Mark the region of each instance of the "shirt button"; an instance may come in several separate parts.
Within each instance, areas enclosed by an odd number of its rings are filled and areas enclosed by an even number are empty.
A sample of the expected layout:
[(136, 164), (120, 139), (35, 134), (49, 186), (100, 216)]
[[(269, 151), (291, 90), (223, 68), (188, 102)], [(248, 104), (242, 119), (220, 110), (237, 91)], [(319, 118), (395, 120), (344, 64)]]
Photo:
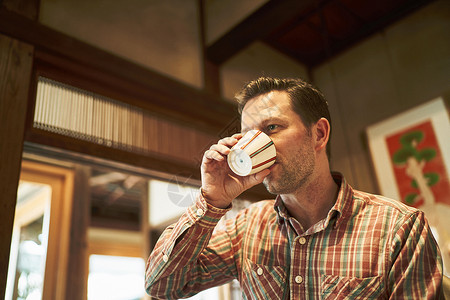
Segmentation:
[(263, 273), (263, 270), (260, 266), (257, 270), (257, 274), (260, 275), (264, 274)]
[(164, 262), (168, 262), (169, 258), (165, 253), (163, 256), (163, 260)]
[(197, 216), (201, 217), (199, 216), (203, 216), (204, 212), (203, 209), (199, 208), (199, 210), (198, 208), (196, 212)]
[(295, 281), (298, 285), (299, 284), (303, 282), (303, 277), (299, 275), (295, 277)]
[(302, 246), (303, 245), (306, 243), (306, 238), (302, 237), (299, 238), (299, 242)]

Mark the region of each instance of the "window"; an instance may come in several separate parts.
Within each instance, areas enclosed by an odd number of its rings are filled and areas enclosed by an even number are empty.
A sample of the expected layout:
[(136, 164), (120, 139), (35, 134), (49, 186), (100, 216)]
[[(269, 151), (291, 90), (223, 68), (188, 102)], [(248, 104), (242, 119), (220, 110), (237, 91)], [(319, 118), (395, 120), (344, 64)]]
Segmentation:
[(171, 182), (156, 180), (150, 180), (149, 185), (149, 223), (151, 227), (159, 227), (167, 225), (168, 222), (176, 221), (193, 202), (200, 188), (190, 185), (179, 183), (176, 179)]
[(144, 284), (145, 263), (144, 259), (137, 257), (114, 256), (108, 255), (90, 255), (89, 262), (88, 293), (88, 300), (101, 300), (105, 299), (114, 300), (136, 300), (141, 299), (145, 295)]
[(73, 174), (71, 170), (27, 161), (23, 161), (19, 184), (8, 271), (8, 278), (5, 296), (5, 300), (64, 299), (67, 269), (67, 261), (69, 242), (70, 214), (73, 185)]
[(16, 210), (12, 241), (8, 275), (8, 283), (6, 299), (42, 299), (45, 270), (49, 224), (49, 212), (51, 196), (51, 187), (48, 185), (40, 184), (24, 181), (20, 181), (18, 191)]
[[(176, 222), (178, 218), (182, 215), (189, 206), (193, 204), (199, 192), (199, 186), (190, 185), (176, 177), (171, 181), (149, 180), (149, 220), (150, 228), (156, 231), (161, 232), (169, 223)], [(230, 285), (227, 284), (222, 286), (209, 289), (201, 292), (188, 299), (193, 300), (213, 300), (232, 299), (230, 296)]]

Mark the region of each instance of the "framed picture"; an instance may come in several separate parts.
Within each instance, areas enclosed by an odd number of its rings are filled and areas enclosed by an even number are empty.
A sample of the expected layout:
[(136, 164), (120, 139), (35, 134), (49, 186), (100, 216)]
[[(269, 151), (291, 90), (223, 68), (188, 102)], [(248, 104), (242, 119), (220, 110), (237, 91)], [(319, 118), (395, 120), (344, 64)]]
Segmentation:
[(443, 98), (438, 98), (410, 110), (368, 127), (367, 132), (369, 146), (375, 170), (381, 193), (384, 196), (395, 199), (424, 211), (442, 251), (445, 255), (446, 273), (450, 273), (450, 172), (450, 123), (448, 114)]

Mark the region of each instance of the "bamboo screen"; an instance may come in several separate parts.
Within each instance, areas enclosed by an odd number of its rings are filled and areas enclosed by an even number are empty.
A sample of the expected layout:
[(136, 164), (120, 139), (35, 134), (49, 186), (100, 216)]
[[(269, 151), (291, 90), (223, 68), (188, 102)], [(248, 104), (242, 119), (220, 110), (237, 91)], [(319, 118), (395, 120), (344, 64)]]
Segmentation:
[(110, 147), (137, 153), (156, 152), (173, 156), (186, 160), (196, 161), (204, 148), (211, 142), (211, 136), (190, 128), (186, 128), (157, 117), (142, 109), (90, 92), (45, 78), (40, 77), (38, 81), (36, 102), (33, 126), (36, 128)]

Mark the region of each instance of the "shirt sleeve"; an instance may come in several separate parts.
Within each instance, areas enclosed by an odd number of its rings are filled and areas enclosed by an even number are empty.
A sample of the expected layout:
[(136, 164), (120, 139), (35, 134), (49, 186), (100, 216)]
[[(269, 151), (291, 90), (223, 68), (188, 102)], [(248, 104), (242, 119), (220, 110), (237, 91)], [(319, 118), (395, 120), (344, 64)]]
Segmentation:
[(390, 259), (392, 264), (389, 276), (389, 290), (391, 299), (441, 299), (442, 295), (442, 283), (443, 269), (442, 260), (438, 246), (433, 236), (423, 212), (418, 211), (413, 214), (408, 216), (407, 220), (400, 225), (393, 238), (391, 255)]
[(176, 299), (191, 296), (203, 290), (229, 282), (237, 276), (236, 266), (234, 262), (234, 248), (230, 236), (226, 230), (214, 231), (214, 229), (221, 218), (230, 208), (226, 209), (217, 208), (207, 203), (200, 194), (196, 201), (180, 218), (178, 222), (165, 229), (149, 257), (146, 268), (146, 292), (156, 298)]

